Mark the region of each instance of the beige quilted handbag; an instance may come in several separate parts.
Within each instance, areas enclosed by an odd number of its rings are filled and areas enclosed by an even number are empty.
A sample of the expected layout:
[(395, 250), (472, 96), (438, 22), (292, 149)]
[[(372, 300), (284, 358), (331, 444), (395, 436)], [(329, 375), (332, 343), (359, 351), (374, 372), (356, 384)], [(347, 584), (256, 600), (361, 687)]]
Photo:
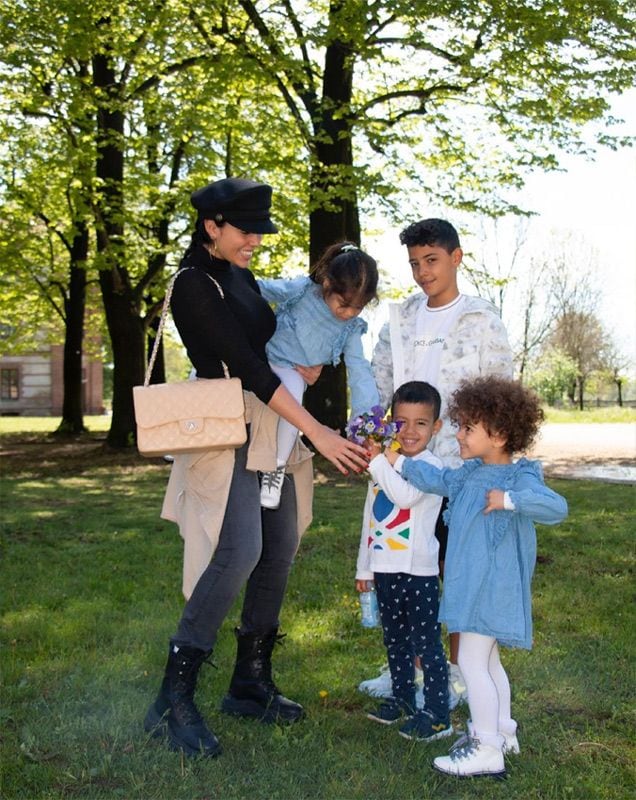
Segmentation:
[[(144, 385), (133, 387), (133, 397), (137, 427), (137, 448), (143, 456), (161, 456), (165, 454), (191, 453), (208, 450), (235, 448), (244, 444), (247, 438), (242, 387), (240, 379), (230, 377), (227, 367), (223, 362), (225, 378), (191, 380), (174, 383), (148, 385), (162, 335), (173, 287), (180, 270), (174, 277), (167, 290), (160, 323), (145, 376)], [(208, 276), (214, 282), (223, 298), (222, 288), (215, 279)]]

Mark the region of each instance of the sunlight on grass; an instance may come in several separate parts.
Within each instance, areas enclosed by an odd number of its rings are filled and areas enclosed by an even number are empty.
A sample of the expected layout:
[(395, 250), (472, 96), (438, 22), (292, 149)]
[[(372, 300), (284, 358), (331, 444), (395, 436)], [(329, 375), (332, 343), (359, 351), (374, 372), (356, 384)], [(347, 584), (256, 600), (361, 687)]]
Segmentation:
[(544, 411), (546, 416), (546, 422), (551, 423), (575, 423), (579, 424), (592, 423), (627, 423), (636, 422), (636, 408), (628, 407), (611, 406), (604, 408), (594, 408), (582, 410), (544, 407)]
[[(364, 716), (376, 701), (356, 691), (360, 681), (375, 676), (386, 658), (380, 629), (363, 629), (354, 579), (365, 483), (327, 475), (316, 491), (313, 526), (301, 543), (281, 614), (281, 632), (288, 635), (273, 655), (276, 685), (307, 708), (307, 719), (293, 727), (265, 726), (220, 715), (218, 706), (228, 686), (237, 650), (233, 629), (240, 619), (240, 597), (231, 610), (214, 646), (214, 668), (202, 668), (196, 702), (223, 743), (223, 757), (208, 762), (183, 760), (143, 732), (142, 719), (159, 686), (169, 642), (182, 609), (181, 576), (183, 546), (176, 527), (158, 519), (168, 469), (140, 459), (114, 459), (97, 448), (69, 464), (67, 452), (44, 463), (36, 454), (2, 477), (6, 493), (2, 574), (3, 634), (3, 791), (7, 798), (166, 800), (173, 797), (272, 800), (409, 800), (420, 797), (450, 800), (556, 800), (585, 798), (620, 800), (633, 795), (632, 681), (634, 610), (631, 596), (633, 489), (584, 481), (551, 481), (570, 503), (570, 518), (559, 527), (539, 527), (539, 560), (534, 581), (535, 645), (532, 653), (504, 649), (501, 655), (512, 682), (514, 712), (520, 723), (522, 755), (508, 760), (509, 780), (500, 786), (487, 781), (460, 785), (432, 772), (430, 759), (447, 751), (451, 739), (424, 745), (406, 741), (390, 726), (375, 725)], [(469, 709), (461, 705), (451, 716), (457, 732), (465, 728)], [(44, 513), (52, 515), (41, 525), (31, 516)]]
[[(30, 417), (26, 416), (16, 417), (0, 416), (0, 435), (10, 433), (52, 433), (58, 428), (61, 421), (61, 417)], [(84, 416), (84, 424), (89, 432), (105, 432), (109, 430), (111, 422), (111, 415), (100, 415), (96, 416)]]

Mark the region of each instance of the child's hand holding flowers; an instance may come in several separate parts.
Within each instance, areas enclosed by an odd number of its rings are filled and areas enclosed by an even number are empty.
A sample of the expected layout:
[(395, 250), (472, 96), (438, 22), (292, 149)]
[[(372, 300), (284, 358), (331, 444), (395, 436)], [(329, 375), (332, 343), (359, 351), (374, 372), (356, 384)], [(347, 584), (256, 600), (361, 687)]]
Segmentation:
[(395, 438), (399, 430), (399, 424), (385, 419), (385, 410), (379, 406), (374, 406), (370, 411), (357, 416), (351, 419), (346, 426), (347, 437), (351, 440), (367, 447), (373, 457), (379, 454), (383, 448), (395, 449), (399, 446)]

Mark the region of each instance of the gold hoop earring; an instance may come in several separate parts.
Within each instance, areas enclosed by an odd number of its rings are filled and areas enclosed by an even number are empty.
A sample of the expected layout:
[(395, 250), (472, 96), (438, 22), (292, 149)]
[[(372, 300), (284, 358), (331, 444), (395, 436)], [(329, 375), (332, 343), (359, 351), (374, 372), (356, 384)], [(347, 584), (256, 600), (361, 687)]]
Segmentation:
[(217, 254), (217, 244), (215, 239), (212, 239), (213, 246), (212, 255), (214, 257), (218, 257)]

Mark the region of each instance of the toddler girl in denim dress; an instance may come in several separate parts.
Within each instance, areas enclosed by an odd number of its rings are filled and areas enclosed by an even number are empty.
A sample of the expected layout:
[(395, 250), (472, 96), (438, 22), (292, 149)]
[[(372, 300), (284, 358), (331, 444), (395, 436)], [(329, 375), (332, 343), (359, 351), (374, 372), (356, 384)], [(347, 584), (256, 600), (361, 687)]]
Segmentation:
[[(329, 246), (307, 275), (292, 279), (258, 279), (261, 295), (276, 307), (277, 328), (267, 345), (267, 354), (270, 366), (293, 396), (301, 403), (306, 386), (296, 367), (331, 363), (335, 367), (343, 358), (346, 366), (353, 415), (364, 413), (380, 402), (370, 365), (363, 352), (362, 339), (368, 325), (359, 316), (366, 305), (377, 298), (378, 271), (376, 261), (353, 243), (346, 241)], [(285, 466), (299, 431), (281, 417), (278, 424), (277, 471), (263, 474), (261, 488), (261, 506), (271, 509), (278, 508), (285, 472)]]

